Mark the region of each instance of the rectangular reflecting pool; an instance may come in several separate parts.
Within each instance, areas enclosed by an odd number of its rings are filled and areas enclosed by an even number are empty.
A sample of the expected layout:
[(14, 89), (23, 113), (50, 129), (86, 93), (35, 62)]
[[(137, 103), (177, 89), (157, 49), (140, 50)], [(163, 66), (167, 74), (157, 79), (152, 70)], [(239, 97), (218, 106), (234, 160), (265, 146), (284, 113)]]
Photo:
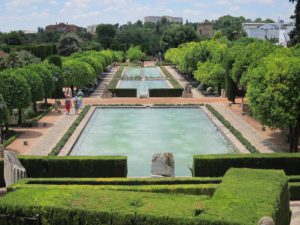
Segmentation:
[(217, 129), (207, 117), (201, 108), (154, 108), (96, 108), (85, 128), (72, 149), (70, 155), (90, 156), (105, 155), (122, 155), (128, 157), (128, 176), (151, 176), (151, 163), (152, 155), (156, 153), (167, 152), (173, 152), (175, 159), (175, 176), (192, 176), (189, 169), (192, 165), (193, 154), (215, 154), (234, 153), (234, 148)]
[[(118, 85), (117, 88), (120, 89), (130, 89), (132, 88), (137, 89), (137, 96), (141, 96), (140, 95), (143, 90), (143, 88), (149, 89), (160, 88), (165, 89), (172, 88), (166, 80), (147, 80), (143, 81), (139, 80), (121, 80)], [(143, 86), (144, 83), (144, 88)]]
[(130, 78), (137, 77), (144, 77), (142, 76), (149, 78), (160, 78), (164, 77), (159, 67), (127, 67), (124, 72), (124, 77)]

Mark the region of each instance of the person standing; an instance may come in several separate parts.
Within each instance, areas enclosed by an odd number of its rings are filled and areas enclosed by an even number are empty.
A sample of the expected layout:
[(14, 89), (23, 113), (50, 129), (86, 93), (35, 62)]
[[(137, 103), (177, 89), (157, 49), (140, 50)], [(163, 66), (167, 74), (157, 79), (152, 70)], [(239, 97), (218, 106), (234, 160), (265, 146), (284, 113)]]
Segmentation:
[(78, 113), (78, 111), (80, 107), (80, 101), (78, 96), (76, 95), (74, 98), (74, 102), (75, 112), (76, 116)]
[(79, 106), (82, 110), (83, 106), (83, 93), (81, 89), (80, 88), (78, 94), (77, 92), (78, 99), (79, 97), (80, 106)]
[(70, 110), (71, 108), (72, 102), (69, 95), (66, 95), (65, 104), (66, 110), (66, 114), (69, 115), (70, 114)]

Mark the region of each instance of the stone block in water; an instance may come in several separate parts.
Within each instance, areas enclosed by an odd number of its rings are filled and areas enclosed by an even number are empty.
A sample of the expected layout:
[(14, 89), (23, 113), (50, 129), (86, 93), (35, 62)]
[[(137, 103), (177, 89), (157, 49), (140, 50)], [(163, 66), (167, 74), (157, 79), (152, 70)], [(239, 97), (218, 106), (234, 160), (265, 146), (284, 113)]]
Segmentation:
[(175, 175), (175, 163), (174, 158), (172, 153), (157, 153), (159, 154), (154, 154), (152, 157), (152, 164), (151, 171), (152, 177), (160, 177), (158, 176), (165, 177), (174, 177)]
[(26, 170), (22, 165), (16, 156), (17, 155), (13, 152), (9, 151), (5, 151), (4, 154), (4, 176), (6, 187), (7, 187), (15, 183), (24, 178), (26, 178)]

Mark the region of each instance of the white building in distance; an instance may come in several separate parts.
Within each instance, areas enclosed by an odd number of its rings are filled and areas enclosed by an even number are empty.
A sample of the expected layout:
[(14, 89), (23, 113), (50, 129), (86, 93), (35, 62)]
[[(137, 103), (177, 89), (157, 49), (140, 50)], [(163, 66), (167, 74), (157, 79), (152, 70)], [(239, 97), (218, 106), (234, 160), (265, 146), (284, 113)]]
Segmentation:
[(181, 17), (164, 16), (163, 16), (147, 16), (143, 18), (145, 19), (144, 20), (145, 24), (147, 22), (156, 23), (161, 21), (165, 18), (168, 22), (175, 23), (181, 23), (182, 25), (183, 21), (183, 18)]
[(97, 33), (96, 32), (96, 29), (98, 25), (89, 25), (91, 26), (87, 26), (87, 32), (93, 34)]
[(250, 22), (246, 23), (243, 23), (243, 28), (247, 34), (248, 37), (261, 39), (265, 40), (266, 39), (270, 39), (268, 40), (274, 39), (278, 40), (279, 44), (286, 46), (290, 39), (289, 34), (292, 30), (294, 28), (293, 24), (284, 24), (284, 20), (283, 22), (282, 20), (277, 23), (254, 23)]

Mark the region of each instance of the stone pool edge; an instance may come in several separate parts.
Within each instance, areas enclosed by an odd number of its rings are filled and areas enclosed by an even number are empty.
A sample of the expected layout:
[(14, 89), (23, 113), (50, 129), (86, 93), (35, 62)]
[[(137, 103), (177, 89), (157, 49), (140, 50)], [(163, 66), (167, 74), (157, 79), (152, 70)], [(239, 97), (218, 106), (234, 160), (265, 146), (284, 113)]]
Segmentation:
[(208, 110), (205, 107), (201, 106), (166, 106), (145, 105), (141, 106), (133, 106), (135, 105), (129, 106), (124, 106), (104, 105), (99, 106), (101, 105), (97, 106), (91, 106), (90, 110), (89, 111), (81, 122), (60, 152), (58, 156), (66, 156), (70, 154), (72, 150), (78, 139), (84, 130), (87, 124), (90, 120), (94, 112), (97, 108), (145, 108), (149, 107), (158, 108), (162, 108), (160, 107), (167, 108), (173, 107), (180, 108), (182, 107), (187, 108), (198, 108), (202, 110), (203, 112), (207, 117), (213, 124), (215, 126), (219, 129), (218, 130), (230, 143), (234, 147), (238, 154), (250, 154), (250, 153), (245, 147), (219, 120)]

